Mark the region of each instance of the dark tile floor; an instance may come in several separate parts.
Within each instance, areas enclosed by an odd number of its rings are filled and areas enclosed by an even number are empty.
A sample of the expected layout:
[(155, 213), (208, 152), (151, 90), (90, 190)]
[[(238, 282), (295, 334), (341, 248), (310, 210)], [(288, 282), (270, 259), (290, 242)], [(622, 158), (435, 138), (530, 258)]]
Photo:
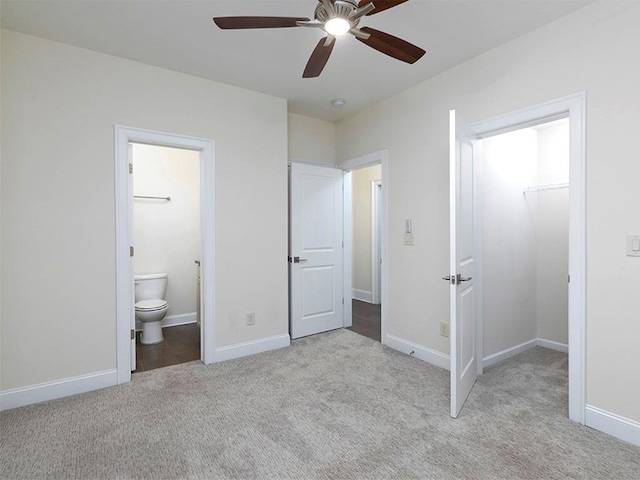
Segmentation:
[(376, 305), (354, 299), (352, 302), (352, 325), (349, 329), (357, 333), (377, 341), (381, 341), (381, 305)]
[(190, 324), (164, 328), (163, 330), (164, 342), (153, 345), (144, 345), (140, 343), (140, 331), (136, 335), (136, 372), (145, 371), (200, 359), (200, 327), (195, 323)]

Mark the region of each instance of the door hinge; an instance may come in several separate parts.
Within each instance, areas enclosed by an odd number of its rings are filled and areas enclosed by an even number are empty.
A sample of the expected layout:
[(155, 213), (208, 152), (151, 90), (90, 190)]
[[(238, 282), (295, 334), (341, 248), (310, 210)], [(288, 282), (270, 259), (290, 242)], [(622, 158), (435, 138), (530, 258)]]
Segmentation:
[(568, 283), (570, 283), (571, 279), (569, 274), (568, 277)]
[(129, 163), (129, 174), (132, 174), (133, 172), (133, 164), (131, 163)]
[(130, 257), (133, 257), (134, 255), (134, 247), (132, 246), (130, 246)]
[(135, 339), (135, 330), (133, 329), (131, 329), (130, 334), (130, 339), (133, 340)]
[(342, 303), (344, 306), (344, 298), (342, 298)]

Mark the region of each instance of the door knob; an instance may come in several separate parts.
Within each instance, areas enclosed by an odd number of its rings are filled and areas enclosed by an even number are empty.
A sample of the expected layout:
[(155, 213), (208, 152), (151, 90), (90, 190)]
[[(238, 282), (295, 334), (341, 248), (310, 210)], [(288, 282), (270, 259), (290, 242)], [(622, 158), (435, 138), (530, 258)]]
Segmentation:
[(293, 262), (296, 263), (306, 262), (307, 260), (308, 259), (301, 258), (296, 256), (296, 257), (293, 258)]
[(472, 277), (463, 277), (462, 278), (460, 274), (458, 274), (454, 276), (452, 275), (448, 275), (444, 277), (442, 277), (442, 279), (452, 284), (453, 285), (458, 285), (463, 282), (466, 282), (472, 280)]

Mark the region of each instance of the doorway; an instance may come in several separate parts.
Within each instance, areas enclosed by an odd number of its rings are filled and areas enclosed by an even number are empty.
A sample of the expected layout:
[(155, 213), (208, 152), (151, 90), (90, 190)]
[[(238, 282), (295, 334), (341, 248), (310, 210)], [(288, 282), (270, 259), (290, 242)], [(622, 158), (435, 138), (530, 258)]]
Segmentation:
[(345, 314), (344, 327), (386, 344), (387, 340), (386, 326), (387, 312), (387, 207), (389, 195), (387, 180), (388, 163), (386, 150), (382, 150), (348, 160), (338, 166), (344, 170), (344, 243), (345, 273), (344, 282)]
[(541, 346), (568, 353), (568, 287), (569, 173), (569, 119), (565, 118), (482, 139), (483, 161), (483, 199), (482, 203), (483, 233), (483, 366), (487, 367), (535, 346)]
[[(211, 140), (121, 126), (115, 125), (116, 221), (116, 357), (118, 384), (131, 381), (131, 373), (136, 367), (136, 330), (134, 306), (135, 301), (134, 286), (134, 264), (133, 183), (132, 144), (138, 144), (188, 150), (197, 152), (199, 167), (199, 215), (200, 219), (199, 250), (201, 295), (200, 302), (200, 360), (207, 365), (214, 362), (215, 329), (214, 238), (214, 142)], [(196, 264), (192, 263), (194, 280), (196, 276)]]
[[(472, 276), (464, 275), (462, 279), (454, 267), (451, 271), (451, 304), (455, 305), (457, 294), (461, 291), (460, 282), (474, 279), (475, 293), (466, 310), (474, 320), (470, 328), (460, 330), (461, 318), (460, 311), (452, 306), (451, 317), (451, 416), (456, 418), (478, 375), (483, 373), (483, 312), (482, 299), (484, 267), (482, 263), (483, 242), (482, 235), (469, 238), (459, 238), (454, 227), (459, 219), (456, 198), (463, 197), (481, 206), (484, 186), (482, 179), (482, 157), (479, 142), (483, 139), (564, 118), (569, 118), (569, 147), (568, 254), (568, 412), (571, 420), (584, 424), (586, 411), (585, 367), (586, 301), (586, 225), (585, 128), (586, 96), (583, 92), (490, 119), (468, 126), (456, 119), (455, 110), (450, 113), (451, 125), (451, 196), (452, 200), (451, 217), (452, 233), (451, 261), (457, 261), (457, 245), (473, 245), (474, 257), (479, 260), (474, 266)], [(463, 188), (456, 182), (462, 169), (456, 163), (462, 151), (475, 152), (470, 156), (471, 178)], [(482, 208), (473, 208), (473, 227), (472, 231), (482, 232)], [(458, 357), (460, 353), (471, 352), (474, 359), (478, 359), (471, 368)], [(461, 139), (471, 147), (461, 151)], [(463, 384), (464, 375), (468, 376), (470, 381)], [(515, 280), (507, 276), (503, 281), (507, 282)]]
[(357, 333), (377, 341), (381, 341), (381, 252), (380, 243), (382, 223), (381, 212), (382, 180), (382, 167), (380, 163), (351, 171), (352, 225), (353, 238), (352, 255), (352, 325), (348, 328)]
[[(199, 152), (187, 149), (132, 143), (133, 187), (133, 245), (136, 253), (132, 258), (134, 269), (134, 289), (137, 313), (139, 302), (167, 302), (156, 317), (161, 318), (159, 328), (149, 329), (149, 322), (144, 322), (136, 315), (136, 372), (140, 372), (200, 359), (199, 283), (198, 274), (200, 259), (200, 171)], [(158, 338), (144, 338), (155, 332)], [(154, 313), (143, 311), (141, 317)]]

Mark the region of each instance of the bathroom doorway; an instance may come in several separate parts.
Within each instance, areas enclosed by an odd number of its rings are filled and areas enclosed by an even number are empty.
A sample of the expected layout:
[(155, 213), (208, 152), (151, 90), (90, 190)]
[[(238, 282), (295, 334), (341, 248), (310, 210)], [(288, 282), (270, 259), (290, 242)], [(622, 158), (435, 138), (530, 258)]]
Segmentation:
[[(167, 310), (167, 334), (178, 332), (179, 322), (199, 330), (199, 359), (206, 364), (213, 364), (215, 349), (215, 296), (214, 273), (215, 258), (214, 239), (215, 214), (214, 205), (214, 142), (211, 140), (115, 125), (116, 221), (116, 353), (118, 384), (130, 382), (132, 372), (137, 369), (136, 355), (139, 324), (136, 324), (134, 277), (136, 273), (136, 267), (145, 268), (143, 259), (136, 265), (135, 225), (134, 206), (134, 148), (158, 147), (191, 152), (197, 157), (198, 184), (191, 192), (200, 202), (195, 214), (199, 219), (199, 233), (187, 234), (196, 238), (182, 238), (181, 243), (196, 242), (198, 255), (191, 255), (190, 259), (185, 261), (191, 270), (190, 280), (184, 281), (192, 286), (191, 295), (196, 298), (199, 291), (200, 301), (190, 307), (190, 311), (179, 312), (174, 309), (174, 316)], [(161, 197), (159, 198), (136, 198), (137, 205), (156, 212), (149, 221), (150, 225), (162, 226), (156, 236), (168, 237), (171, 226), (168, 221), (161, 220), (156, 207), (172, 205), (177, 199), (176, 194), (154, 191), (135, 191), (137, 197)], [(160, 263), (157, 268), (153, 264), (150, 277), (166, 279), (168, 296), (176, 285)], [(198, 268), (196, 261), (200, 262), (199, 270), (200, 288), (197, 288)], [(193, 322), (199, 311), (200, 322)], [(176, 307), (180, 306), (181, 299), (175, 301)], [(183, 358), (182, 354), (173, 353), (176, 357)], [(178, 289), (186, 290), (181, 284)], [(169, 297), (167, 304), (173, 303)], [(156, 308), (165, 308), (162, 304)]]
[[(134, 288), (136, 304), (136, 372), (140, 372), (200, 359), (199, 283), (200, 251), (200, 176), (199, 151), (136, 143), (132, 143), (133, 185), (133, 202)], [(161, 328), (155, 330), (157, 337), (145, 338), (149, 322), (141, 322), (145, 315), (141, 302), (155, 302), (150, 308), (157, 312)], [(166, 288), (166, 293), (156, 293), (146, 285), (153, 282)], [(154, 275), (167, 275), (158, 279), (147, 279)], [(156, 308), (162, 304), (163, 309)]]

